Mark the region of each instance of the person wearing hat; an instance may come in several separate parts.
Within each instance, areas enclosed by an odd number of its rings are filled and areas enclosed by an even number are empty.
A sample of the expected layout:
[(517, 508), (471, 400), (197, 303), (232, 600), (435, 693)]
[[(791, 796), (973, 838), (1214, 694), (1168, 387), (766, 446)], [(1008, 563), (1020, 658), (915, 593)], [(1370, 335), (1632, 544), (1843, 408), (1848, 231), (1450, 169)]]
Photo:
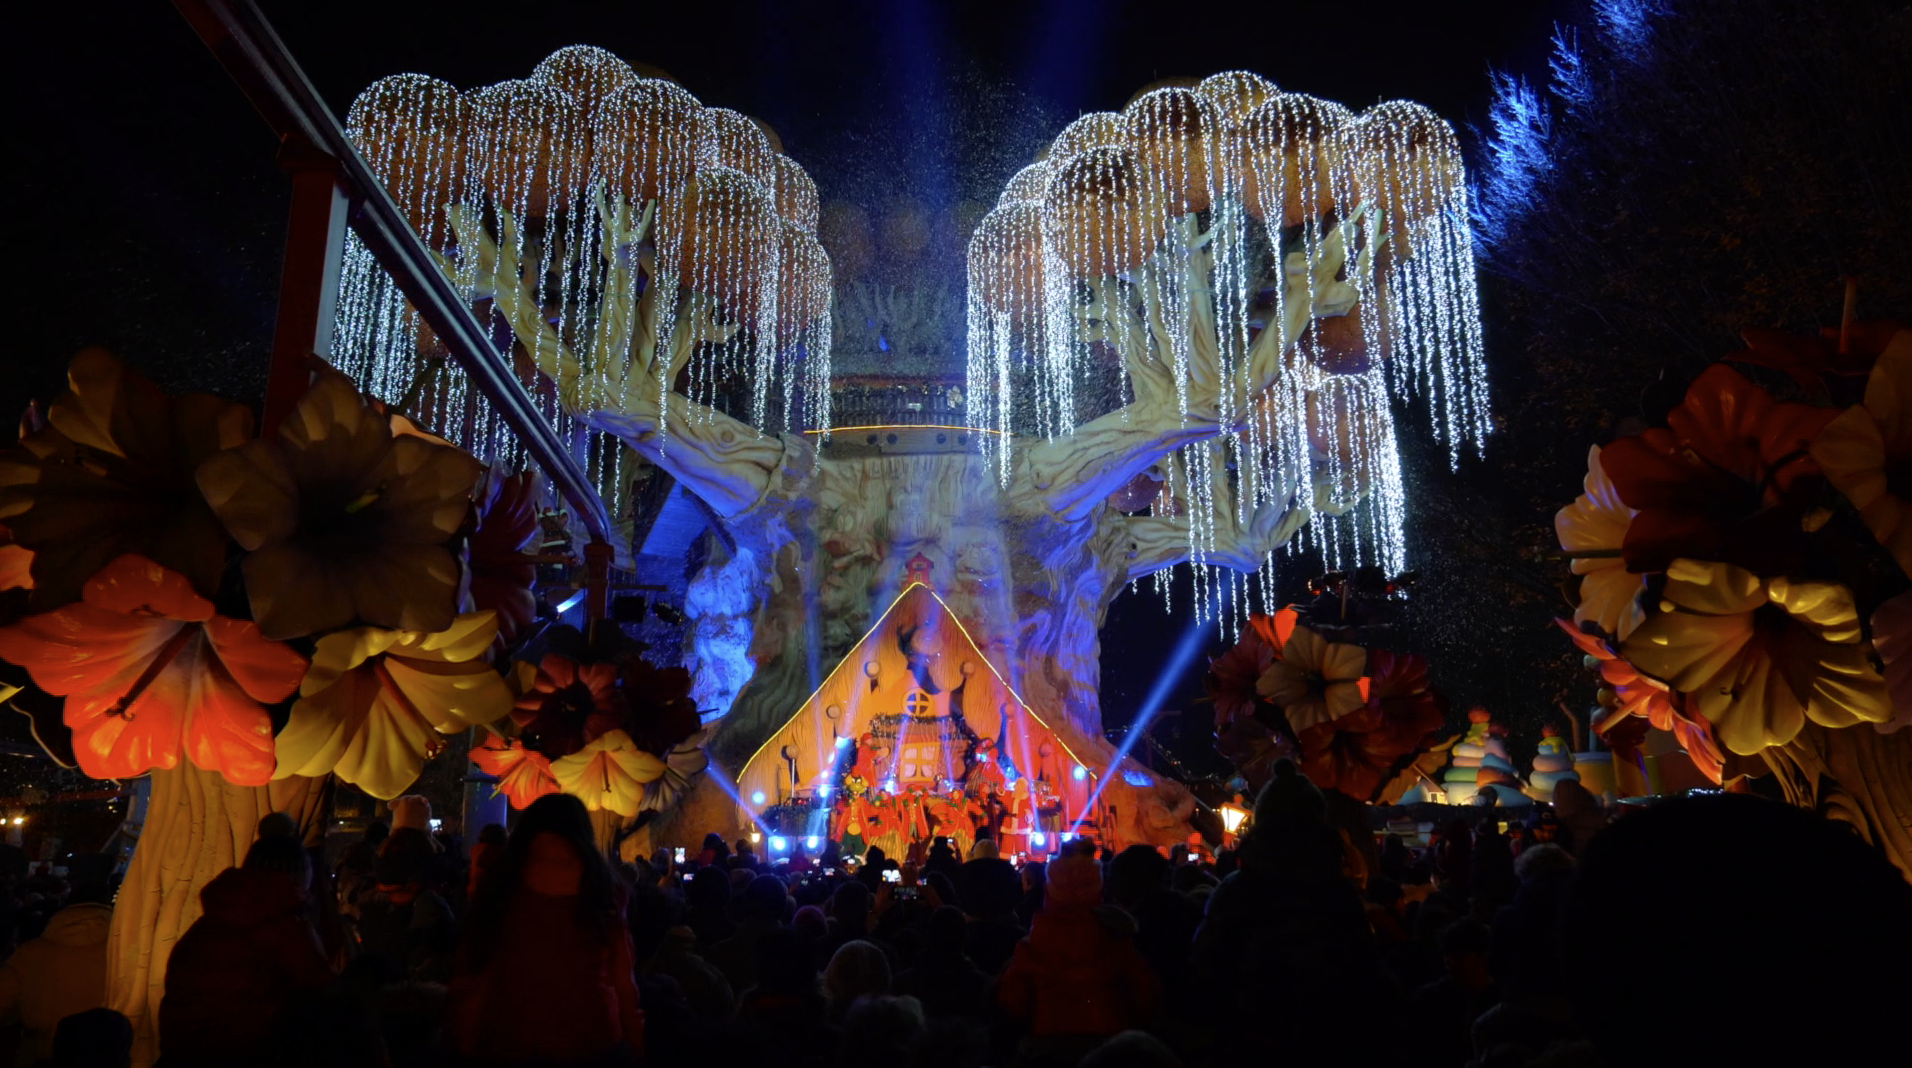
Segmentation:
[(1063, 1057), (1072, 1063), (1109, 1036), (1145, 1025), (1161, 999), (1161, 985), (1133, 943), (1133, 924), (1119, 910), (1101, 909), (1102, 877), (1100, 864), (1091, 857), (1066, 856), (1048, 865), (1043, 908), (1034, 916), (1030, 934), (1019, 943), (999, 983), (998, 1005), (1027, 1029), (1025, 1053), (1032, 1059)]
[(160, 1043), (169, 1061), (184, 1064), (272, 1063), (290, 1057), (291, 1032), (332, 980), (332, 970), (307, 914), (305, 886), (309, 885), (309, 858), (298, 839), (275, 835), (255, 840), (241, 867), (226, 870), (201, 890), (202, 914), (175, 944), (168, 962), (159, 1014)]
[(1328, 822), (1325, 796), (1290, 761), (1280, 760), (1255, 804), (1253, 828), (1241, 839), (1240, 867), (1214, 890), (1192, 948), (1188, 976), (1199, 989), (1215, 992), (1217, 1018), (1256, 1021), (1252, 1028), (1222, 1029), (1210, 1059), (1216, 1063), (1247, 1063), (1264, 1058), (1263, 1035), (1283, 1034), (1284, 1058), (1297, 1063), (1386, 1063), (1399, 1051), (1399, 1037), (1390, 1026), (1399, 995), (1385, 980), (1361, 896), (1344, 873), (1344, 839)]
[(91, 854), (75, 857), (68, 867), (74, 884), (66, 906), (51, 916), (42, 934), (20, 946), (0, 967), (0, 1024), (19, 1024), (24, 1029), (15, 1063), (26, 1066), (51, 1055), (56, 1027), (64, 1017), (100, 1007), (105, 1003), (108, 928), (111, 918), (110, 857)]

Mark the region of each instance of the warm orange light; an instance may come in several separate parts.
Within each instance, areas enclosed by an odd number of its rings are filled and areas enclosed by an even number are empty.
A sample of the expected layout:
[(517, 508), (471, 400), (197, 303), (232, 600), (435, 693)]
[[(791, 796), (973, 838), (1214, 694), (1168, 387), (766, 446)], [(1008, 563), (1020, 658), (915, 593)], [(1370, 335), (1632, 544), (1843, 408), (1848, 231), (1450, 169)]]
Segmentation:
[(1225, 832), (1230, 835), (1236, 835), (1250, 813), (1239, 807), (1231, 804), (1220, 806), (1219, 813), (1223, 822)]

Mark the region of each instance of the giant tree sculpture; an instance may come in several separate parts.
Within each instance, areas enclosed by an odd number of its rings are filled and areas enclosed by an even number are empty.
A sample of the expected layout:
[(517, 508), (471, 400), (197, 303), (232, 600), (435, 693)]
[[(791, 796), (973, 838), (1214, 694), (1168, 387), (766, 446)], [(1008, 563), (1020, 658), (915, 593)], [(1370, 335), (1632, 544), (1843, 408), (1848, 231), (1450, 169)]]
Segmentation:
[[(1043, 162), (1018, 176), (971, 243), (971, 427), (828, 431), (822, 398), (828, 338), (795, 335), (827, 306), (827, 263), (808, 235), (814, 200), (785, 197), (785, 174), (739, 146), (757, 132), (743, 123), (656, 118), (682, 90), (632, 73), (602, 52), (570, 48), (546, 61), (539, 76), (574, 93), (571, 110), (537, 111), (524, 88), (482, 90), (462, 113), (439, 87), (399, 82), (405, 107), (355, 107), (359, 136), (446, 253), (445, 268), (503, 321), (565, 417), (616, 440), (670, 474), (707, 504), (737, 546), (693, 583), (691, 666), (717, 676), (711, 635), (747, 624), (753, 673), (715, 731), (712, 753), (732, 767), (796, 706), (904, 582), (902, 561), (922, 554), (934, 583), (1009, 683), (1086, 751), (1113, 757), (1099, 730), (1097, 631), (1110, 600), (1129, 582), (1189, 560), (1219, 569), (1236, 593), (1314, 513), (1350, 514), (1352, 536), (1323, 539), (1349, 558), (1399, 566), (1402, 510), (1387, 394), (1421, 389), (1436, 397), (1451, 447), (1478, 440), (1485, 412), (1458, 158), (1448, 126), (1414, 105), (1384, 105), (1360, 117), (1240, 73), (1144, 94), (1121, 115), (1089, 116), (1066, 129)], [(1178, 837), (1189, 800), (1180, 788), (1130, 766), (1105, 778), (1141, 841)], [(567, 150), (564, 130), (638, 130), (609, 161), (590, 138)], [(1120, 408), (1095, 412), (1087, 383), (1104, 367), (1119, 380)], [(716, 409), (719, 398), (743, 384), (753, 425)], [(479, 186), (417, 179), (452, 160)], [(440, 140), (415, 136), (421, 112), (439, 115)], [(677, 187), (646, 176), (681, 165)], [(699, 126), (725, 131), (685, 147)]]

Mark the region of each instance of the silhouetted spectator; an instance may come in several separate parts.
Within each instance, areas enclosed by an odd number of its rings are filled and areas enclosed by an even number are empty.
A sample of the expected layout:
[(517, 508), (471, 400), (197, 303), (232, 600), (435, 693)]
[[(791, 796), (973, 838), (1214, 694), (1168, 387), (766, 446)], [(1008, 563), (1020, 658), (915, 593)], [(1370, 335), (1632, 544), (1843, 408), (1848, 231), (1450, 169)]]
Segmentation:
[[(1670, 800), (1615, 822), (1586, 844), (1563, 911), (1567, 990), (1597, 1051), (1609, 1064), (1653, 1068), (1704, 1063), (1741, 1066), (1880, 1064), (1905, 1048), (1906, 1009), (1912, 998), (1912, 885), (1848, 827), (1812, 812), (1747, 795), (1716, 795)], [(1640, 981), (1643, 961), (1652, 961), (1654, 988), (1678, 992), (1677, 1011), (1653, 1014), (1652, 1022), (1606, 999)]]
[(542, 796), (523, 811), (493, 874), (482, 886), (461, 933), (451, 991), (452, 1045), (473, 1065), (597, 1058), (609, 1063), (643, 1055), (643, 1016), (634, 980), (631, 944), (615, 885), (583, 804), (570, 794)]

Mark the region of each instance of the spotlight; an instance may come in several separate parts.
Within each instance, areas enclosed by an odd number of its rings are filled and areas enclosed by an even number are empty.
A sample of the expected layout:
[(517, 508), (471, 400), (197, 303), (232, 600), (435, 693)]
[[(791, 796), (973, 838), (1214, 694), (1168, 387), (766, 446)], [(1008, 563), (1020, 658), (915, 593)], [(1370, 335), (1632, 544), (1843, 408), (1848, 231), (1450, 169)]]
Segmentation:
[(805, 848), (811, 851), (814, 851), (820, 848), (820, 838), (816, 836), (810, 836), (805, 839)]
[(770, 839), (770, 850), (773, 855), (787, 851), (788, 847), (788, 840), (781, 836), (772, 836)]
[(1084, 766), (1078, 765), (1073, 769), (1073, 778), (1077, 781), (1084, 781), (1087, 777), (1087, 770)]
[(1046, 838), (1045, 834), (1040, 831), (1033, 831), (1030, 836), (1031, 845), (1037, 847), (1041, 847), (1045, 844)]
[(827, 798), (831, 795), (832, 787), (828, 784), (821, 784), (816, 789), (816, 795), (820, 798)]
[(841, 749), (847, 748), (851, 743), (851, 739), (846, 736), (837, 737), (834, 744), (836, 748)]
[(766, 795), (761, 791), (754, 791), (751, 796), (752, 803), (756, 805), (763, 805), (766, 800)]

